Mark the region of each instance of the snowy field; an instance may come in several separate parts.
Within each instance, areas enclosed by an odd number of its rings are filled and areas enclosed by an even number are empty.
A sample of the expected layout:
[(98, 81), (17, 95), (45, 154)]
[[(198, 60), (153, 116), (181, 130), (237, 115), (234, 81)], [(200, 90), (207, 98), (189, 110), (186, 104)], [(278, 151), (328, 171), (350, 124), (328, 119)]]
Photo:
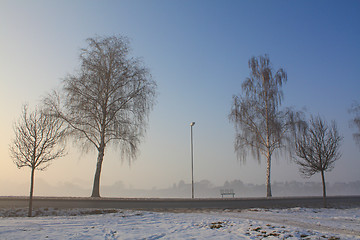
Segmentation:
[(22, 217), (27, 214), (25, 209), (0, 210), (0, 239), (137, 239), (257, 239), (360, 239), (360, 208), (346, 209), (320, 209), (292, 208), (290, 209), (257, 209), (241, 210), (175, 212), (120, 210), (109, 209), (105, 210), (83, 209), (68, 210), (48, 209), (41, 209), (33, 212), (38, 216), (32, 218)]

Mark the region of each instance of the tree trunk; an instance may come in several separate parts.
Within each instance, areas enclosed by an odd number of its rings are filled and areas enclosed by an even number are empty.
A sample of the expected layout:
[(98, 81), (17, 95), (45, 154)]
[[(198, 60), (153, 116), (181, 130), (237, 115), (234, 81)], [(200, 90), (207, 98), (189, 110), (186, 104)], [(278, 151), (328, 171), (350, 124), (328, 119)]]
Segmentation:
[(102, 165), (103, 160), (104, 156), (104, 153), (105, 147), (100, 147), (99, 150), (98, 156), (96, 169), (94, 179), (93, 188), (91, 197), (100, 197), (100, 177)]
[(270, 177), (271, 167), (271, 155), (269, 152), (267, 158), (267, 162), (266, 179), (266, 183), (267, 193), (267, 197), (272, 197), (271, 188), (271, 181)]
[(268, 82), (265, 81), (265, 79), (263, 79), (263, 83), (262, 83), (265, 91), (265, 95), (266, 115), (266, 137), (267, 157), (267, 162), (266, 179), (267, 197), (272, 197), (271, 188), (271, 181), (270, 177), (271, 173), (271, 159), (270, 140), (270, 128), (269, 118), (270, 120), (269, 111), (269, 105), (268, 90), (269, 92), (268, 86)]
[(323, 191), (323, 200), (324, 208), (327, 208), (326, 195), (326, 186), (324, 172), (322, 169), (321, 174), (322, 179)]
[(32, 207), (33, 197), (34, 181), (34, 176), (35, 168), (32, 167), (31, 174), (30, 190), (29, 205), (28, 213), (28, 217), (32, 217)]

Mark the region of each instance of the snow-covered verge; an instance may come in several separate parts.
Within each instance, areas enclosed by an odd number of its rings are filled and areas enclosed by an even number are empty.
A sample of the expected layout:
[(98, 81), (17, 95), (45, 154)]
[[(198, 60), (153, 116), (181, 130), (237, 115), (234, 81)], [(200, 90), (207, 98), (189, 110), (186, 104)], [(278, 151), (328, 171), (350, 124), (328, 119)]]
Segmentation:
[[(56, 209), (38, 209), (38, 217), (29, 218), (23, 217), (4, 217), (12, 214), (1, 212), (0, 225), (0, 239), (208, 239), (343, 239), (360, 239), (360, 209), (319, 209), (291, 208), (293, 209), (271, 210), (259, 209), (219, 211), (175, 212), (157, 212), (126, 210), (117, 210), (111, 209), (105, 210), (83, 209), (62, 210)], [(21, 211), (12, 209), (16, 213), (11, 216), (20, 216)]]
[[(70, 209), (48, 208), (35, 208), (37, 209), (33, 209), (32, 215), (35, 217), (48, 216), (70, 216), (91, 215), (103, 214), (121, 212), (121, 210), (115, 209), (75, 209), (77, 208)], [(17, 208), (15, 209), (12, 208), (8, 209), (0, 209), (0, 217), (26, 217), (28, 213), (28, 208)]]

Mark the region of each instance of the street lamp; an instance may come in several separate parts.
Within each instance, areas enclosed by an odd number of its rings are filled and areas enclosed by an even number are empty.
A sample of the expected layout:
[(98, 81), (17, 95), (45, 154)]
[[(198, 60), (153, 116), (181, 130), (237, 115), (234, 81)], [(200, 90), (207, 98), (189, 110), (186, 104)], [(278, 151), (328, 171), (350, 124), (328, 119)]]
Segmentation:
[(195, 124), (195, 122), (191, 122), (190, 127), (191, 125), (191, 164), (192, 180), (192, 198), (194, 198), (194, 181), (193, 166), (193, 127)]

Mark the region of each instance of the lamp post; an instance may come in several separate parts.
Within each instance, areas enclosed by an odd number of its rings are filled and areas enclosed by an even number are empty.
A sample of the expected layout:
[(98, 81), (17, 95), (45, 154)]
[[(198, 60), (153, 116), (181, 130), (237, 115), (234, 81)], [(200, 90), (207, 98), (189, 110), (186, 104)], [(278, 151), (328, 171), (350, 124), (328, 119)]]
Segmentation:
[(192, 180), (192, 198), (194, 198), (194, 181), (193, 166), (193, 127), (195, 124), (195, 122), (191, 122), (190, 127), (191, 125), (191, 164)]

